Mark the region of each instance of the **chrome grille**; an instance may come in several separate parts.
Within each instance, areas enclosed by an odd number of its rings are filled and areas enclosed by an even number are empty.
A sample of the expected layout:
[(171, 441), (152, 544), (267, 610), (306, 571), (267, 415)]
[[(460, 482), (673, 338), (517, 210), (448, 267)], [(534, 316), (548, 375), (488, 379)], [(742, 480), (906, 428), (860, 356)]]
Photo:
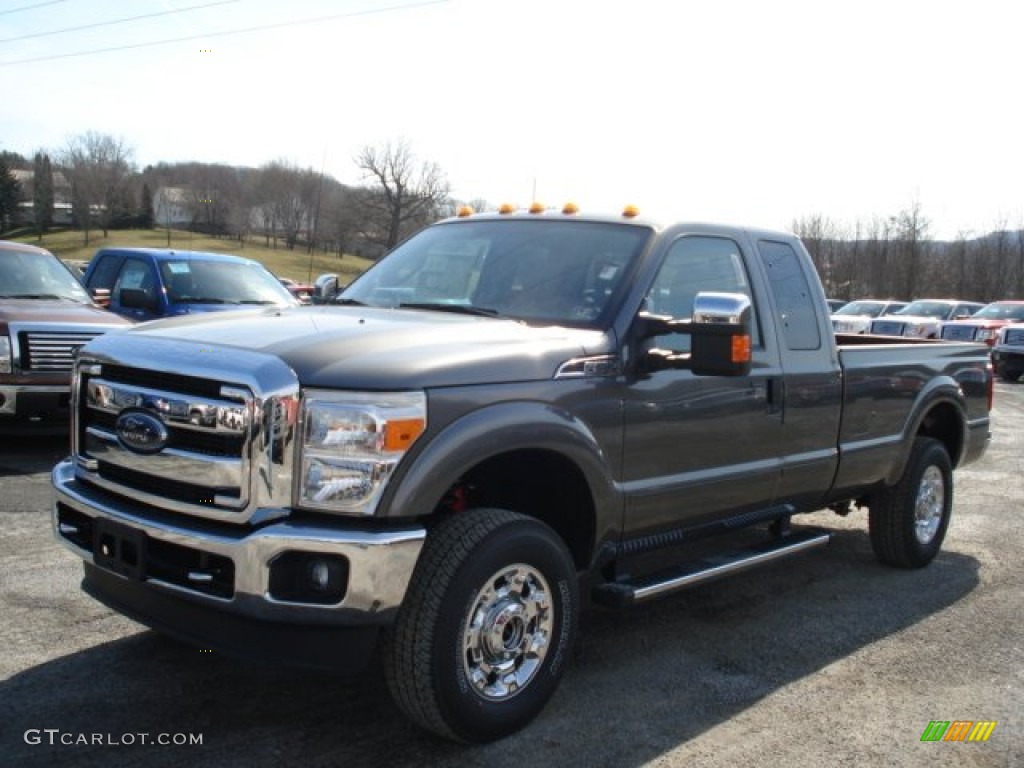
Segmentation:
[(20, 354), (20, 366), (22, 371), (51, 372), (67, 372), (72, 369), (77, 350), (107, 329), (94, 331), (70, 332), (32, 330), (22, 331), (18, 334)]
[(942, 338), (946, 340), (961, 341), (973, 341), (977, 330), (974, 326), (964, 325), (951, 325), (943, 327), (942, 334)]
[[(84, 362), (76, 371), (75, 433), (76, 475), (83, 481), (158, 509), (231, 522), (247, 522), (258, 507), (285, 507), (290, 503), (291, 465), (297, 416), (298, 390), (264, 396), (252, 385), (118, 365), (97, 365)], [(130, 432), (129, 423), (138, 416), (156, 428), (158, 440), (152, 447), (140, 446)]]
[(902, 336), (904, 334), (905, 324), (899, 321), (875, 321), (872, 325), (872, 333), (882, 335)]
[[(123, 383), (99, 376), (89, 378), (82, 386), (81, 403), (85, 417), (84, 454), (96, 461), (97, 482), (131, 489), (136, 495), (152, 496), (186, 505), (236, 511), (248, 503), (248, 464), (245, 454), (246, 445), (251, 436), (253, 403), (250, 395), (238, 402), (234, 387), (228, 390), (232, 397), (214, 399)], [(167, 429), (167, 439), (156, 453), (140, 453), (127, 446), (118, 432), (118, 420), (123, 413), (139, 411), (157, 416)], [(207, 448), (212, 443), (222, 446), (217, 455), (212, 455)]]

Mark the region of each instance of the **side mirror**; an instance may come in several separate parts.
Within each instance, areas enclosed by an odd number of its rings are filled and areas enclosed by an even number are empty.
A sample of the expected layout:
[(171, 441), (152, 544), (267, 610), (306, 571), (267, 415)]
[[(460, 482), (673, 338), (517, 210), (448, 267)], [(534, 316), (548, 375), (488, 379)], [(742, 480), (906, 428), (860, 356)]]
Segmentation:
[(698, 293), (694, 306), (691, 358), (691, 370), (698, 375), (742, 376), (749, 373), (752, 359), (751, 338), (751, 306), (749, 298), (742, 294), (710, 293)]
[(138, 309), (152, 311), (155, 307), (155, 301), (144, 290), (124, 288), (119, 292), (119, 300), (121, 308)]
[(641, 338), (648, 338), (669, 334), (683, 333), (691, 336), (691, 348), (689, 353), (681, 353), (655, 348), (647, 352), (646, 361), (648, 370), (687, 369), (700, 376), (742, 376), (749, 373), (751, 365), (751, 307), (749, 298), (742, 294), (703, 292), (697, 294), (694, 300), (692, 319), (686, 320), (643, 314), (639, 317)]
[(314, 293), (312, 298), (315, 303), (324, 303), (331, 300), (338, 292), (339, 288), (339, 284), (338, 275), (329, 273), (319, 275), (314, 282)]
[(111, 297), (111, 293), (110, 289), (102, 288), (97, 288), (92, 291), (92, 297), (94, 302), (98, 305), (104, 308), (109, 308)]

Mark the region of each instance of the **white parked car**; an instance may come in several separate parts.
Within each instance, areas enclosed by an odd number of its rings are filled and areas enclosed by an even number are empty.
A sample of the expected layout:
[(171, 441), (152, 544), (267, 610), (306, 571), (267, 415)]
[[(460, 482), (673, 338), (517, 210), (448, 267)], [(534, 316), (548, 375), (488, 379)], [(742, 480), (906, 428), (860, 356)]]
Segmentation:
[(871, 333), (878, 335), (900, 336), (935, 339), (939, 337), (942, 322), (969, 317), (984, 307), (983, 303), (944, 299), (920, 299), (912, 302), (897, 312), (877, 318), (871, 324)]
[(864, 299), (850, 302), (845, 305), (832, 314), (831, 318), (833, 327), (835, 333), (854, 334), (864, 334), (870, 329), (871, 321), (880, 316), (890, 314), (906, 306), (908, 302), (887, 300)]

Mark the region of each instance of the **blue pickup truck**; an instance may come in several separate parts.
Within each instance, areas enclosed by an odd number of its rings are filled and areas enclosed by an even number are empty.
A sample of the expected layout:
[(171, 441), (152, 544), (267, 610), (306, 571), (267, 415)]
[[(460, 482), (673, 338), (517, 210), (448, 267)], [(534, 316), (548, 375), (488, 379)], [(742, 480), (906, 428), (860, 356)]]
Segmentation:
[(83, 282), (97, 302), (118, 314), (138, 322), (193, 313), (229, 310), (262, 305), (295, 306), (298, 302), (280, 282), (258, 262), (236, 256), (195, 251), (145, 248), (112, 247), (98, 250), (85, 271)]
[(589, 216), (567, 210), (461, 215), (418, 232), (353, 282), (330, 305), (247, 312), (245, 324), (222, 315), (152, 322), (90, 342), (77, 357), (72, 456), (54, 469), (53, 529), (58, 540), (84, 562), (84, 590), (114, 609), (172, 635), (224, 652), (315, 666), (356, 669), (381, 645), (385, 676), (397, 703), (416, 723), (445, 737), (470, 742), (501, 739), (539, 714), (569, 664), (579, 613), (590, 602), (624, 607), (825, 545), (829, 531), (793, 524), (802, 513), (829, 508), (844, 516), (861, 507), (877, 559), (900, 568), (923, 568), (938, 554), (953, 511), (953, 469), (981, 458), (988, 444), (993, 375), (986, 346), (977, 344), (833, 334), (825, 295), (802, 242), (789, 234), (698, 223), (662, 224), (633, 215)]

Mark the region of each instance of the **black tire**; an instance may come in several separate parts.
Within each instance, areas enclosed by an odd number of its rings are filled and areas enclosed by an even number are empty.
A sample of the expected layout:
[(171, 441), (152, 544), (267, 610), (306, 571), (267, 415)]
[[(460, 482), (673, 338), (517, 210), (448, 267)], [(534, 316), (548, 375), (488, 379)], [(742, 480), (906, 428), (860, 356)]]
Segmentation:
[(920, 568), (928, 565), (940, 550), (951, 516), (953, 489), (951, 462), (943, 444), (932, 438), (918, 437), (914, 441), (907, 465), (901, 478), (894, 486), (887, 488), (873, 496), (869, 508), (869, 532), (874, 553), (881, 562), (901, 568)]
[(1021, 372), (1017, 370), (1004, 367), (997, 368), (997, 374), (1002, 380), (1010, 383), (1014, 383), (1021, 377)]
[(386, 678), (394, 700), (415, 723), (441, 736), (463, 742), (489, 742), (506, 736), (525, 726), (545, 707), (564, 673), (575, 638), (579, 606), (578, 589), (573, 561), (562, 540), (544, 523), (506, 510), (476, 509), (447, 518), (430, 531), (394, 626), (385, 633), (383, 655)]

